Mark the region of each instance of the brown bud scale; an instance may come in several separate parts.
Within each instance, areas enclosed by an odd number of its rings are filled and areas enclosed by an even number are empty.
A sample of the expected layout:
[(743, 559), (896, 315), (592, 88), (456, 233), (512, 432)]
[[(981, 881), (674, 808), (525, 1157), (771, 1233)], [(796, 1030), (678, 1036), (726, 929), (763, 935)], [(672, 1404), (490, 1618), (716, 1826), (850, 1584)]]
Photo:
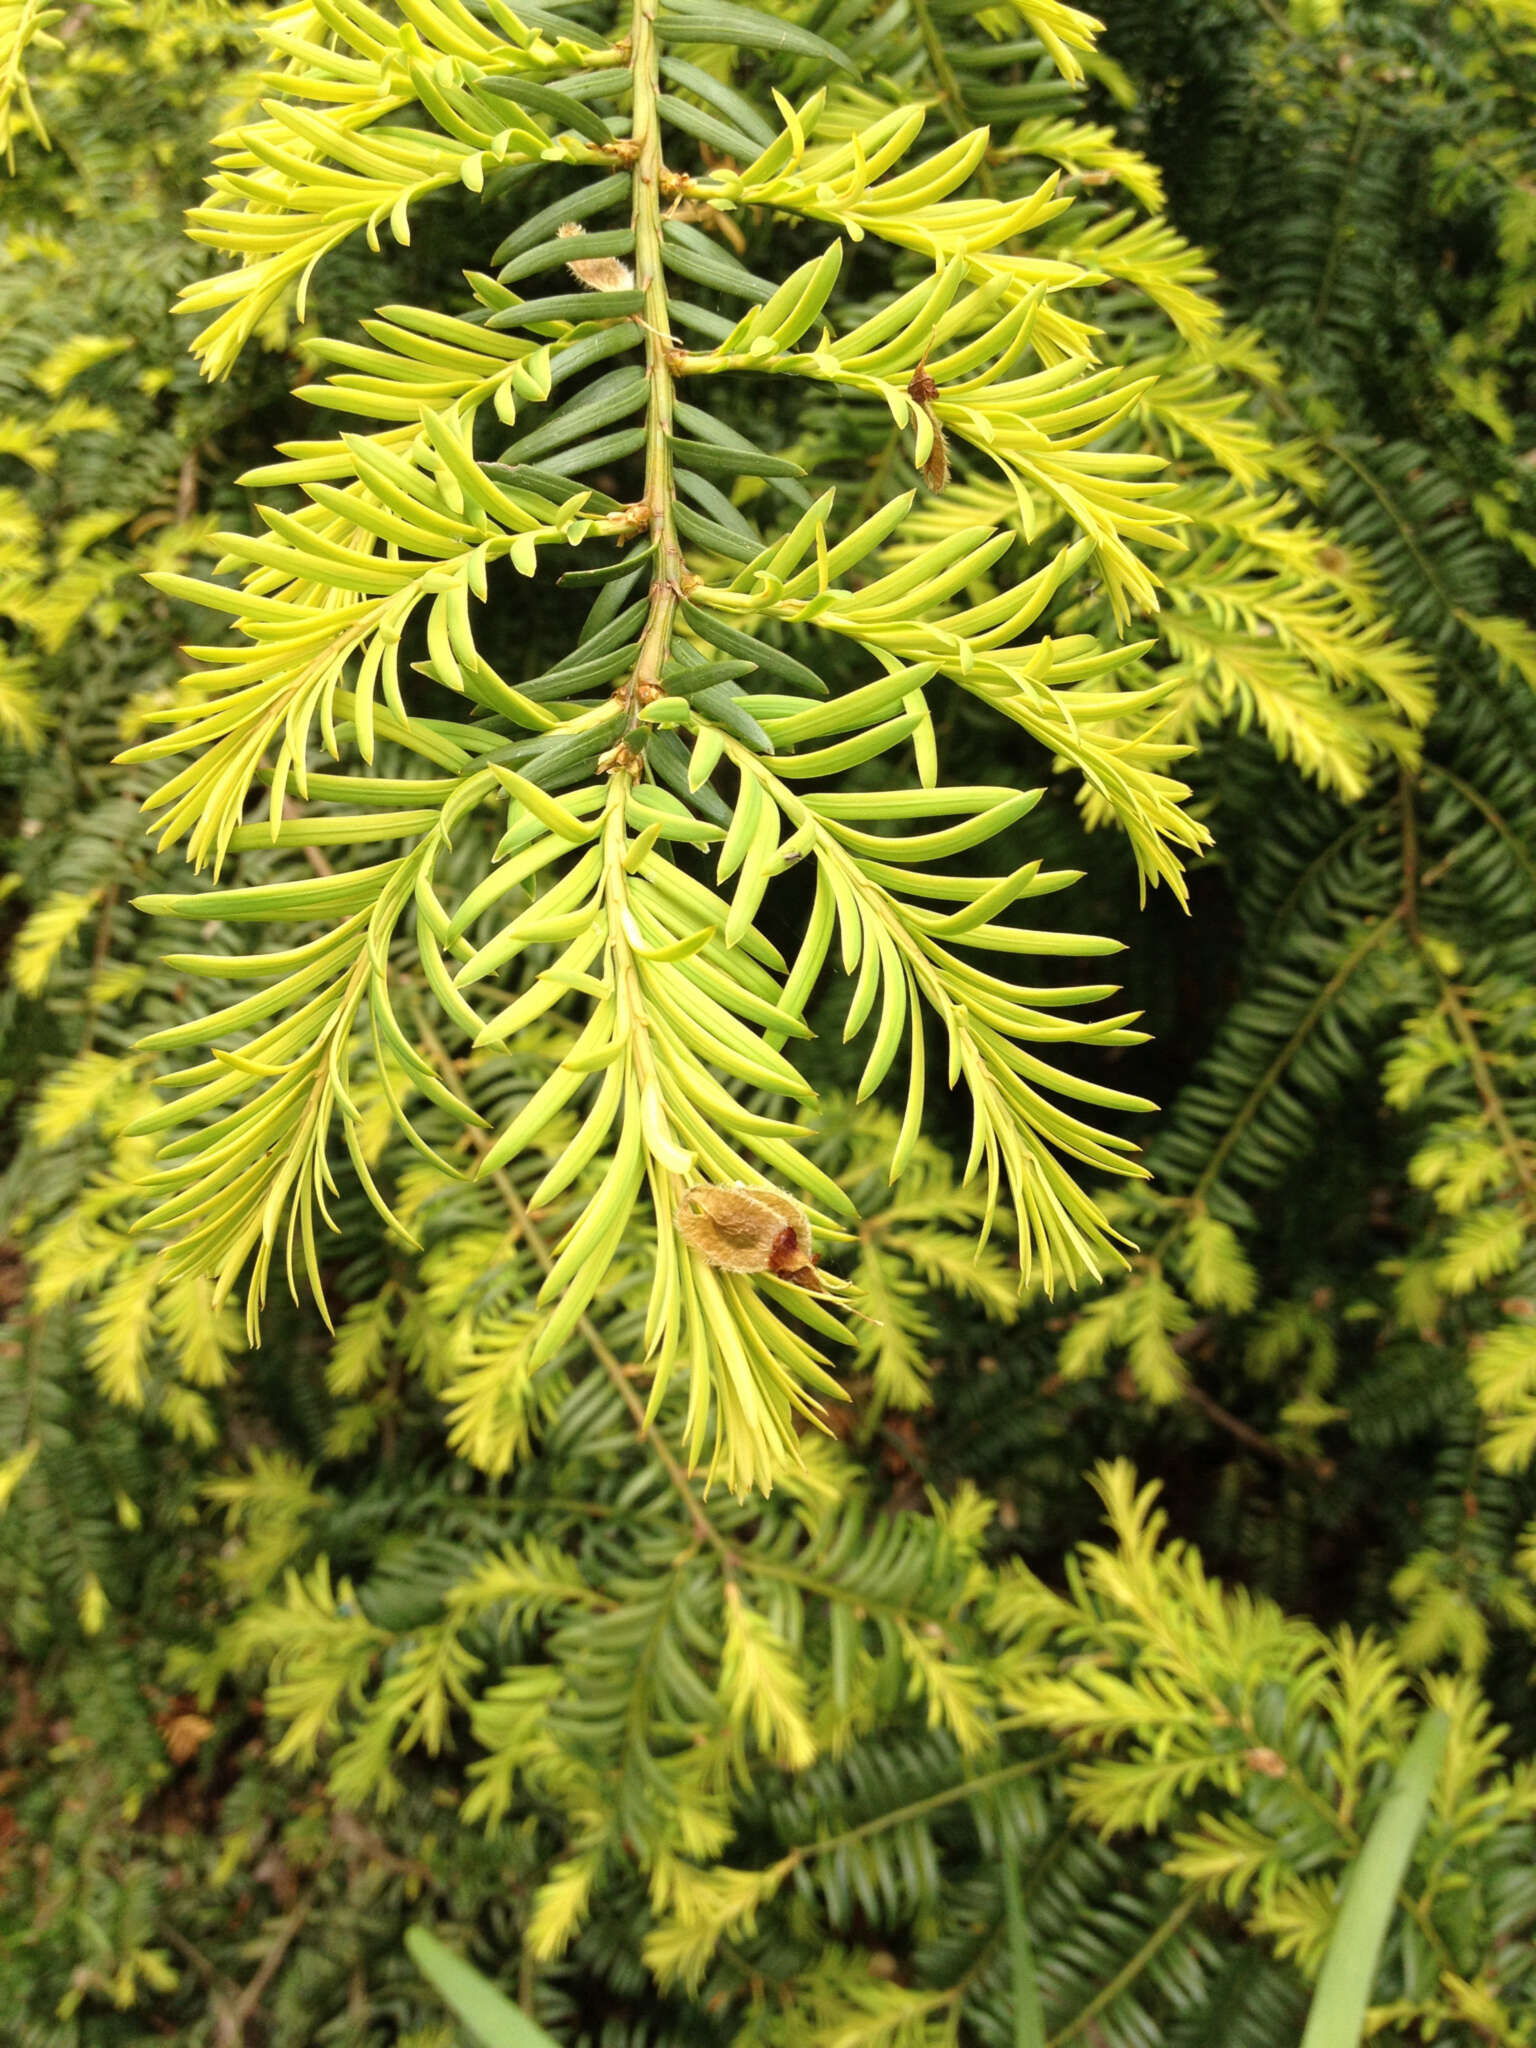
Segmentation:
[(780, 1190), (735, 1183), (727, 1186), (699, 1185), (685, 1191), (677, 1216), (678, 1235), (718, 1270), (748, 1273), (771, 1272), (782, 1278), (812, 1267), (813, 1256), (809, 1220), (801, 1204)]

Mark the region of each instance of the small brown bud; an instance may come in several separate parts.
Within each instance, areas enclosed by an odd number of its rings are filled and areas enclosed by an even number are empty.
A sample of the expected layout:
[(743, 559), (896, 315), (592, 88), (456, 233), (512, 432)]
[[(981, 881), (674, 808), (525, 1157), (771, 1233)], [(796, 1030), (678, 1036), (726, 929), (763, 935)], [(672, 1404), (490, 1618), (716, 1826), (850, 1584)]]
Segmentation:
[(1284, 1778), (1287, 1774), (1288, 1766), (1284, 1758), (1272, 1749), (1265, 1747), (1255, 1747), (1246, 1751), (1244, 1760), (1250, 1769), (1270, 1778)]
[(951, 471), (946, 440), (943, 430), (935, 418), (933, 444), (923, 468), (924, 480), (929, 490), (936, 493), (945, 489), (951, 478)]
[(213, 1723), (202, 1715), (189, 1712), (172, 1715), (162, 1722), (162, 1733), (167, 1751), (172, 1761), (179, 1764), (189, 1761), (214, 1731)]
[[(574, 257), (568, 260), (566, 267), (579, 282), (593, 290), (628, 290), (633, 288), (634, 278), (630, 267), (615, 257), (584, 258)], [(585, 232), (577, 223), (567, 222), (558, 229), (559, 239), (581, 238)]]
[(737, 1183), (727, 1186), (699, 1185), (686, 1190), (675, 1221), (679, 1236), (718, 1270), (746, 1273), (772, 1272), (784, 1277), (798, 1277), (799, 1269), (810, 1268), (813, 1257), (809, 1221), (803, 1206), (780, 1190)]
[(932, 445), (923, 466), (923, 475), (928, 488), (935, 493), (943, 490), (950, 480), (951, 473), (945, 433), (934, 407), (940, 392), (924, 363), (920, 363), (914, 371), (907, 388), (908, 395), (926, 414), (932, 430)]

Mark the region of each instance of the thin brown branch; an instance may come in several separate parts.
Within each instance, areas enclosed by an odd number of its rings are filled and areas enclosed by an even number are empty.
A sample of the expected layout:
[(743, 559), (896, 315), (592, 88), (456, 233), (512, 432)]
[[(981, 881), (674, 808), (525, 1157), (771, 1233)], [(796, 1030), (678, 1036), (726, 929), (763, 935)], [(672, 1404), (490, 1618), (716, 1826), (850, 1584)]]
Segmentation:
[(257, 2013), (266, 1989), (281, 1966), (289, 1949), (305, 1923), (313, 1906), (316, 1884), (312, 1882), (303, 1896), (277, 1927), (260, 1966), (233, 2004), (225, 2006), (217, 2015), (215, 2037), (217, 2048), (241, 2048), (245, 2041), (247, 2024)]
[(1224, 1408), (1191, 1378), (1186, 1378), (1183, 1395), (1202, 1411), (1213, 1423), (1262, 1456), (1287, 1468), (1320, 1472), (1320, 1462), (1289, 1451)]
[(195, 447), (185, 456), (178, 473), (176, 505), (176, 519), (181, 525), (188, 522), (196, 515), (198, 504), (199, 476), (199, 452)]
[(1536, 1218), (1536, 1169), (1530, 1148), (1515, 1128), (1470, 1015), (1458, 991), (1427, 949), (1421, 947), (1421, 953), (1441, 988), (1441, 1006), (1467, 1058), (1469, 1068), (1482, 1108), (1506, 1155), (1529, 1212)]
[[(734, 1555), (708, 1516), (685, 1471), (658, 1430), (646, 1418), (644, 1406), (629, 1381), (628, 1372), (589, 1317), (579, 1317), (576, 1328), (628, 1409), (640, 1438), (655, 1455), (684, 1506), (697, 1537), (729, 1561)], [(553, 1267), (554, 1257), (507, 1172), (496, 1168), (487, 1177), (500, 1195), (517, 1231), (546, 1275)], [(449, 1090), (468, 1107), (469, 1099), (455, 1063), (424, 1016), (417, 1017), (423, 1045)], [(472, 1126), (466, 1134), (468, 1141), (482, 1157), (491, 1149), (491, 1139)]]
[(191, 1965), (216, 1996), (231, 2003), (240, 1997), (240, 1988), (237, 1982), (223, 1974), (202, 1951), (195, 1946), (173, 1923), (165, 1921), (157, 1924), (156, 1932)]
[[(119, 894), (118, 884), (114, 882), (106, 889), (98, 916), (92, 955), (91, 984), (95, 983), (105, 964), (110, 949), (112, 921)], [(97, 1005), (88, 985), (87, 1002), (80, 1051), (84, 1053), (90, 1051), (94, 1036)]]
[(1400, 907), (1405, 928), (1416, 940), (1418, 929), (1418, 861), (1419, 857), (1417, 823), (1415, 804), (1416, 785), (1405, 769), (1399, 772), (1398, 797), (1402, 839), (1403, 894)]

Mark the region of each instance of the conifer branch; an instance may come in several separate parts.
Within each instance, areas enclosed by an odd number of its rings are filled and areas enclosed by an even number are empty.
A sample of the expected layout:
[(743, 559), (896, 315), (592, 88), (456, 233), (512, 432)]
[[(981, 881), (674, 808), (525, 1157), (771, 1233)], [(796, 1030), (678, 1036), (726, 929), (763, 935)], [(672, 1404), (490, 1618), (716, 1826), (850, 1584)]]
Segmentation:
[(1047, 2038), (1046, 2048), (1064, 2048), (1079, 2037), (1144, 1971), (1184, 1924), (1200, 1903), (1198, 1895), (1188, 1893), (1165, 1917), (1156, 1929), (1107, 1983), (1103, 1985), (1067, 2025)]
[(1515, 1128), (1468, 1009), (1458, 989), (1432, 948), (1420, 944), (1418, 951), (1439, 987), (1441, 1005), (1465, 1054), (1483, 1112), (1497, 1136), (1531, 1222), (1536, 1226), (1536, 1166), (1529, 1146)]
[(791, 1848), (784, 1860), (789, 1867), (827, 1855), (834, 1855), (848, 1847), (956, 1804), (970, 1802), (982, 1794), (1050, 1770), (1058, 1753), (1054, 1751), (1018, 1761), (964, 1779), (952, 1787), (895, 1808), (871, 1820)]
[[(1302, 1044), (1325, 1016), (1345, 986), (1375, 950), (1392, 937), (1405, 918), (1403, 903), (1364, 928), (1305, 1010), (1298, 1023), (1248, 1093), (1235, 1117), (1228, 1123), (1192, 1188), (1179, 1199), (1186, 1211), (1204, 1202), (1238, 1143), (1270, 1093), (1288, 1069)], [(1158, 1264), (1184, 1227), (1182, 1220), (1171, 1224), (1147, 1256), (1150, 1264)]]
[(1490, 801), (1485, 793), (1438, 761), (1424, 764), (1423, 772), (1426, 777), (1443, 782), (1480, 813), (1497, 834), (1513, 859), (1536, 891), (1536, 856), (1524, 839)]

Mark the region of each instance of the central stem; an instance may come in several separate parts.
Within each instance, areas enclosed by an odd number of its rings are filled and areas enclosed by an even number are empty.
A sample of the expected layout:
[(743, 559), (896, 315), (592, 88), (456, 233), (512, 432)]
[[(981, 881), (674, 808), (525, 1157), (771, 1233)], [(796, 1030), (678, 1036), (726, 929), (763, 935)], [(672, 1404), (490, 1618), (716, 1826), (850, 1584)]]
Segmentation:
[(647, 404), (644, 505), (654, 552), (649, 614), (635, 667), (623, 696), (627, 733), (635, 728), (641, 706), (660, 692), (662, 672), (669, 657), (674, 616), (680, 595), (683, 561), (676, 529), (672, 450), (674, 387), (661, 217), (663, 163), (659, 95), (659, 52), (656, 23), (657, 0), (634, 0), (632, 30), (634, 180), (632, 216), (637, 284), (644, 294), (643, 322), (649, 391)]

